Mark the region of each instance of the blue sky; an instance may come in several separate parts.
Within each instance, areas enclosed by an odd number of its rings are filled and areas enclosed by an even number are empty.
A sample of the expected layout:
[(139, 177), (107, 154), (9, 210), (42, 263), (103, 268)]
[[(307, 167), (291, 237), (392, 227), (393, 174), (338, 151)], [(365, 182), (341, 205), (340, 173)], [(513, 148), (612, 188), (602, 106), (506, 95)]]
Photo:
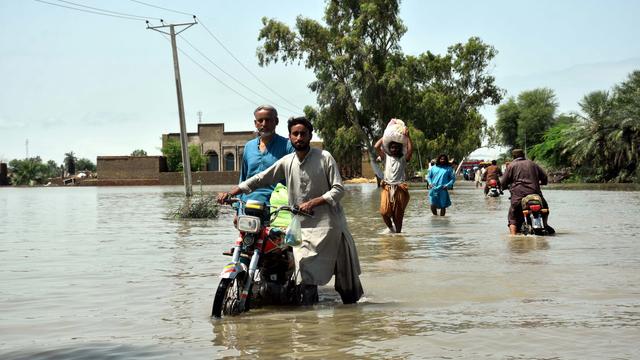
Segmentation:
[[(160, 134), (179, 130), (174, 78), (169, 41), (161, 35), (146, 29), (144, 22), (80, 12), (31, 0), (0, 0), (0, 76), (4, 83), (0, 96), (0, 161), (26, 157), (26, 139), (29, 155), (61, 163), (65, 152), (72, 151), (78, 156), (94, 160), (101, 155), (126, 155), (141, 147), (151, 155), (160, 154)], [(401, 3), (401, 17), (409, 29), (401, 41), (404, 53), (416, 55), (428, 51), (444, 53), (448, 46), (478, 36), (499, 50), (490, 70), (509, 97), (522, 91), (539, 87), (549, 87), (557, 93), (560, 112), (575, 111), (582, 96), (593, 90), (607, 90), (625, 79), (628, 73), (640, 67), (640, 29), (635, 18), (640, 12), (640, 2), (631, 0), (497, 1), (436, 1), (406, 0)], [(298, 14), (322, 21), (324, 1), (188, 1), (142, 0), (146, 3), (197, 15), (203, 23), (186, 30), (178, 40), (178, 46), (208, 72), (180, 53), (180, 64), (188, 131), (196, 131), (200, 110), (203, 122), (224, 122), (226, 131), (252, 130), (252, 111), (259, 103), (275, 103), (283, 121), (277, 130), (286, 134), (285, 118), (301, 113), (303, 105), (315, 105), (315, 96), (306, 88), (314, 75), (302, 66), (271, 65), (265, 68), (258, 67), (255, 54), (261, 17), (274, 17), (292, 26)], [(151, 7), (129, 0), (68, 0), (73, 3), (151, 18), (163, 18), (167, 22), (189, 22), (191, 17)], [(230, 56), (216, 39), (276, 93), (266, 88)], [(490, 123), (495, 122), (495, 107), (485, 107), (482, 112)], [(56, 0), (45, 0), (63, 6), (78, 6)], [(242, 85), (223, 73), (220, 68), (238, 80)], [(231, 91), (214, 77), (236, 90)], [(207, 57), (202, 57), (186, 40)]]

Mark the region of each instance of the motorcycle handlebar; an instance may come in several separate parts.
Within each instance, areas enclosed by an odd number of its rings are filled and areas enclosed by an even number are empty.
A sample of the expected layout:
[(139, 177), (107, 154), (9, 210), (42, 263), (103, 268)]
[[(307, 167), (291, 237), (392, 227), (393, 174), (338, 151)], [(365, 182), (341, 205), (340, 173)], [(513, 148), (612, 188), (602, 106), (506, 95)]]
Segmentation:
[(293, 207), (285, 205), (286, 206), (281, 206), (276, 209), (273, 213), (276, 213), (283, 210), (288, 211), (295, 215), (301, 215), (307, 217), (313, 217), (313, 212), (309, 213), (303, 211), (298, 208), (298, 206), (293, 206)]
[[(283, 206), (277, 207), (272, 213), (276, 213), (283, 210), (288, 211), (295, 215), (300, 215), (313, 218), (313, 211), (310, 213), (305, 212), (299, 209), (297, 205), (292, 207), (292, 206), (285, 205)], [(244, 204), (244, 201), (239, 198), (235, 197), (228, 197), (223, 200), (223, 204), (231, 205), (238, 202)]]

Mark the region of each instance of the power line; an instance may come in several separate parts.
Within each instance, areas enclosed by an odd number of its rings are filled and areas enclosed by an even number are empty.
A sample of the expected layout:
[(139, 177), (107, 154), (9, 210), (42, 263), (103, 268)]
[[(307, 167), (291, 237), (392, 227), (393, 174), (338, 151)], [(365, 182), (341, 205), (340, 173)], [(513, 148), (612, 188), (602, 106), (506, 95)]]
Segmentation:
[(198, 19), (199, 22), (203, 27), (220, 45), (228, 54), (262, 85), (276, 95), (295, 108), (300, 108), (288, 100), (273, 89), (262, 80), (240, 61), (221, 41), (212, 33), (200, 19)]
[[(294, 104), (273, 89), (255, 74), (236, 57), (206, 26), (202, 21), (202, 20), (198, 18), (198, 21), (214, 40), (239, 64), (251, 75), (261, 84), (267, 89), (276, 95), (287, 103), (295, 108), (300, 108), (298, 105)], [(180, 14), (189, 15), (193, 15), (188, 13), (158, 6), (148, 3), (137, 0), (130, 0), (130, 1), (144, 5)]]
[(74, 10), (89, 13), (105, 16), (107, 16), (124, 19), (138, 21), (144, 21), (143, 19), (127, 16), (114, 15), (112, 14), (101, 12), (83, 9), (64, 5), (50, 2), (42, 0), (33, 0), (35, 1), (46, 4)]
[(183, 36), (180, 37), (184, 40), (188, 45), (202, 56), (207, 60), (214, 66), (226, 75), (228, 76), (241, 86), (247, 90), (255, 95), (264, 99), (278, 107), (288, 111), (294, 114), (298, 112), (283, 106), (276, 103), (272, 100), (263, 96), (263, 95), (257, 92), (227, 72), (192, 44)]
[(176, 13), (191, 16), (195, 14), (192, 14), (180, 11), (174, 10), (167, 8), (162, 7), (148, 3), (136, 0), (130, 0), (130, 1), (141, 4), (147, 6), (151, 7), (168, 11)]
[(56, 1), (66, 3), (68, 4), (81, 7), (112, 14), (125, 16), (130, 17), (139, 18), (143, 20), (152, 19), (158, 20), (162, 20), (163, 19), (152, 17), (148, 17), (130, 14), (113, 11), (89, 6), (80, 4), (65, 0), (58, 0)]
[[(178, 51), (185, 56), (210, 76), (217, 81), (230, 90), (250, 103), (256, 107), (259, 103), (252, 100), (242, 94), (233, 88), (217, 77), (208, 70), (189, 55), (188, 54), (178, 47)], [(169, 40), (170, 42), (170, 39), (166, 39)]]

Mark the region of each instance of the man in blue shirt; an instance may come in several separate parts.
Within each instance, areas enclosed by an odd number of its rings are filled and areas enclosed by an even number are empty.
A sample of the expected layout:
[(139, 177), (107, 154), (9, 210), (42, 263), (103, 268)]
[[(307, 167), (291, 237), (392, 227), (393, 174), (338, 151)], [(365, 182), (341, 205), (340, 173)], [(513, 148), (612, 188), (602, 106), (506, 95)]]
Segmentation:
[[(254, 123), (258, 133), (258, 137), (249, 141), (245, 145), (239, 182), (243, 182), (254, 175), (268, 168), (272, 165), (279, 159), (286, 155), (295, 151), (290, 140), (275, 133), (275, 129), (279, 122), (277, 111), (272, 105), (262, 105), (254, 110)], [(276, 184), (258, 189), (248, 194), (242, 195), (242, 200), (256, 200), (267, 203)]]

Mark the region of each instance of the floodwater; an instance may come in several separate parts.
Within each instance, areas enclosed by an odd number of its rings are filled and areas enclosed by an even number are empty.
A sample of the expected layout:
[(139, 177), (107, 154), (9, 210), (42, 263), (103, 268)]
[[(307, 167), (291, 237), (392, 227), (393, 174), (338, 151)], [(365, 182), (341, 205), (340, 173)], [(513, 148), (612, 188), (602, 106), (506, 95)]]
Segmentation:
[[(444, 218), (430, 215), (424, 187), (413, 187), (402, 235), (385, 234), (385, 228), (377, 212), (379, 193), (374, 184), (350, 185), (343, 203), (360, 255), (365, 296), (357, 305), (342, 305), (331, 286), (321, 288), (319, 305), (306, 308), (289, 307), (254, 309), (240, 316), (212, 321), (209, 316), (218, 273), (229, 258), (220, 254), (232, 245), (235, 236), (229, 211), (214, 220), (187, 221), (170, 219), (166, 214), (182, 200), (182, 187), (0, 188), (0, 359), (209, 359), (231, 357), (254, 358), (495, 359), (640, 359), (640, 191), (568, 190), (549, 188), (544, 190), (552, 210), (550, 220), (558, 235), (551, 237), (509, 237), (506, 225), (508, 198), (487, 198), (469, 182), (459, 182), (452, 194), (453, 204)], [(227, 187), (205, 187), (205, 192), (218, 191)]]

